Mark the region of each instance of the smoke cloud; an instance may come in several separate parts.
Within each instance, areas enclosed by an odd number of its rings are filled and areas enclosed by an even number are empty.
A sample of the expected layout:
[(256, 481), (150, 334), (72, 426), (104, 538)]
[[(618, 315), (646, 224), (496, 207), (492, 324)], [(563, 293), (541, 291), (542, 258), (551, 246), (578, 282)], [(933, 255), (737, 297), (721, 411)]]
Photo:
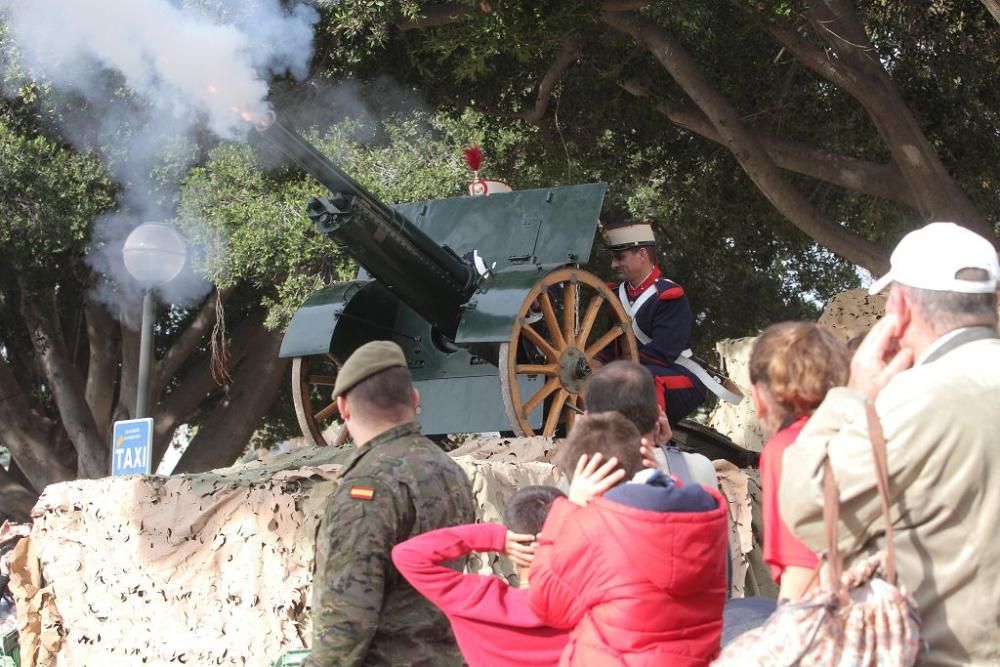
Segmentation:
[[(56, 112), (52, 117), (62, 134), (79, 149), (99, 151), (110, 174), (122, 185), (118, 210), (95, 221), (88, 261), (100, 277), (95, 289), (99, 298), (117, 311), (133, 309), (139, 296), (120, 259), (120, 248), (131, 229), (146, 221), (170, 220), (175, 214), (176, 193), (181, 179), (197, 156), (206, 131), (221, 139), (244, 140), (251, 125), (246, 121), (268, 111), (269, 81), (276, 76), (306, 77), (312, 52), (313, 27), (320, 16), (310, 6), (275, 0), (0, 0), (0, 9), (16, 49), (12, 57), (29, 78), (50, 84)], [(163, 299), (182, 306), (198, 302), (210, 289), (211, 285), (189, 271), (159, 291)], [(195, 258), (219, 249), (190, 248)]]
[(227, 0), (179, 6), (166, 0), (30, 0), (0, 0), (0, 5), (28, 70), (61, 88), (93, 100), (93, 91), (102, 93), (97, 103), (106, 101), (102, 69), (119, 73), (128, 89), (174, 117), (183, 118), (204, 114), (207, 127), (221, 138), (234, 139), (244, 136), (247, 128), (240, 114), (258, 115), (267, 110), (268, 79), (273, 76), (287, 73), (297, 78), (305, 77), (311, 53), (313, 24), (319, 19), (315, 10), (301, 3), (284, 8), (275, 0)]

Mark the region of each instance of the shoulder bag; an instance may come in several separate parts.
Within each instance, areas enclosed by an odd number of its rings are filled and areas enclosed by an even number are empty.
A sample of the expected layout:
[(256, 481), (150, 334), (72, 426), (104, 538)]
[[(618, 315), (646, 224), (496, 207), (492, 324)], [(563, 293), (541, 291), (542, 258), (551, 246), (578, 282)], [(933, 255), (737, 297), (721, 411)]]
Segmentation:
[(769, 666), (824, 665), (843, 667), (889, 667), (914, 665), (923, 647), (919, 617), (914, 599), (897, 584), (893, 526), (890, 519), (886, 445), (880, 422), (872, 404), (868, 401), (866, 410), (882, 512), (885, 524), (885, 552), (859, 561), (843, 572), (843, 557), (838, 546), (839, 494), (829, 461), (825, 462), (823, 515), (828, 548), (825, 559), (818, 570), (826, 568), (825, 580), (801, 599), (781, 605), (763, 625), (740, 636), (727, 645), (713, 665), (730, 666), (765, 665)]

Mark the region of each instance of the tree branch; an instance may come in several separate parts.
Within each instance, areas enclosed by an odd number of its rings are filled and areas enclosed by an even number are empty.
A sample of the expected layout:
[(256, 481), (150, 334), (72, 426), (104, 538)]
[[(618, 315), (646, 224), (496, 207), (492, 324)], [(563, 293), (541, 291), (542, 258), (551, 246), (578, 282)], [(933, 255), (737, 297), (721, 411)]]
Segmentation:
[(198, 313), (185, 330), (171, 346), (160, 361), (156, 364), (152, 384), (151, 394), (155, 401), (160, 396), (165, 385), (180, 369), (214, 325), (217, 317), (217, 307), (219, 302), (225, 302), (231, 293), (233, 288), (224, 288), (221, 292), (214, 287), (201, 306)]
[(1000, 23), (1000, 2), (997, 0), (981, 0), (982, 3), (997, 22)]
[[(154, 434), (153, 465), (158, 465), (169, 445), (177, 428), (192, 418), (209, 395), (221, 389), (212, 373), (209, 360), (204, 358), (203, 362), (192, 368), (182, 376), (180, 383), (156, 406), (156, 418)], [(263, 311), (252, 314), (237, 326), (233, 334), (234, 344), (230, 352), (230, 364), (235, 370), (258, 342), (262, 333), (266, 332), (263, 322), (265, 317)]]
[(863, 24), (849, 0), (826, 0), (826, 2), (812, 2), (806, 11), (806, 15), (814, 29), (825, 42), (830, 45), (842, 60), (853, 59), (858, 66), (867, 67), (874, 63), (880, 69), (873, 44), (871, 42)]
[(523, 114), (522, 118), (532, 124), (539, 125), (544, 117), (555, 87), (561, 79), (566, 69), (580, 56), (579, 44), (576, 36), (565, 39), (556, 58), (540, 82), (536, 102), (532, 111)]
[[(896, 167), (891, 164), (881, 164), (828, 152), (766, 133), (754, 129), (758, 140), (778, 167), (854, 191), (912, 206), (907, 186)], [(656, 102), (655, 109), (675, 124), (719, 144), (726, 145), (706, 116), (695, 108), (681, 106), (663, 100)], [(627, 93), (640, 98), (651, 96), (645, 84), (631, 80), (619, 84)]]
[(232, 464), (243, 450), (250, 438), (261, 422), (260, 418), (274, 399), (285, 377), (289, 360), (277, 358), (281, 340), (279, 333), (262, 330), (248, 356), (234, 374), (234, 381), (227, 395), (213, 412), (211, 418), (202, 425), (177, 464), (175, 472), (198, 472)]
[(415, 19), (403, 21), (397, 24), (398, 29), (404, 32), (413, 30), (424, 29), (449, 24), (459, 19), (473, 14), (474, 10), (470, 6), (448, 3), (431, 4), (422, 9), (422, 17)]
[(602, 0), (600, 7), (601, 11), (606, 12), (620, 12), (636, 10), (652, 4), (652, 0)]
[(76, 450), (79, 476), (94, 478), (106, 475), (108, 471), (109, 452), (98, 431), (89, 406), (84, 399), (84, 386), (77, 370), (70, 361), (58, 331), (58, 322), (53, 322), (46, 314), (51, 312), (52, 291), (46, 294), (31, 293), (21, 280), (21, 310), (30, 333), (36, 356), (39, 360), (47, 379), (47, 385), (58, 409), (63, 426)]
[(950, 220), (966, 226), (990, 239), (996, 239), (992, 227), (948, 172), (898, 88), (874, 53), (862, 23), (851, 4), (845, 0), (828, 0), (828, 4), (814, 3), (807, 17), (812, 25), (837, 54), (839, 59), (833, 59), (824, 51), (790, 30), (777, 26), (769, 26), (767, 30), (805, 66), (851, 95), (863, 107), (882, 138), (907, 186), (911, 203), (926, 220)]
[(854, 73), (835, 61), (822, 49), (792, 30), (781, 26), (772, 25), (767, 28), (768, 32), (798, 60), (801, 64), (836, 86), (843, 89), (853, 96), (861, 84)]
[(784, 177), (756, 137), (746, 126), (735, 109), (702, 71), (694, 59), (672, 35), (655, 24), (637, 17), (616, 13), (604, 13), (601, 19), (613, 28), (632, 37), (637, 43), (651, 52), (707, 117), (726, 146), (760, 190), (785, 217), (820, 244), (845, 258), (878, 274), (888, 269), (888, 252), (855, 232), (831, 220), (816, 207)]

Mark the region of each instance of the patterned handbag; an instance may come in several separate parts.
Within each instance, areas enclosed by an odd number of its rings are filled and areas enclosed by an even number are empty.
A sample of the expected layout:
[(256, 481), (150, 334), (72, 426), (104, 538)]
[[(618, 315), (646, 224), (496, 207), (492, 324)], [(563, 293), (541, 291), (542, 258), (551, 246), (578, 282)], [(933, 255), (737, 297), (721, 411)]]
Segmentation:
[(823, 513), (828, 549), (822, 568), (826, 570), (825, 581), (798, 601), (783, 604), (763, 625), (739, 636), (724, 648), (720, 656), (711, 664), (725, 667), (754, 665), (769, 666), (814, 665), (850, 667), (913, 665), (922, 648), (920, 623), (915, 602), (896, 582), (894, 536), (889, 510), (886, 444), (877, 414), (869, 401), (867, 416), (883, 517), (885, 522), (886, 547), (884, 557), (880, 554), (857, 562), (846, 572), (842, 571), (843, 557), (838, 548), (837, 529), (839, 514), (839, 494), (829, 461), (825, 463)]

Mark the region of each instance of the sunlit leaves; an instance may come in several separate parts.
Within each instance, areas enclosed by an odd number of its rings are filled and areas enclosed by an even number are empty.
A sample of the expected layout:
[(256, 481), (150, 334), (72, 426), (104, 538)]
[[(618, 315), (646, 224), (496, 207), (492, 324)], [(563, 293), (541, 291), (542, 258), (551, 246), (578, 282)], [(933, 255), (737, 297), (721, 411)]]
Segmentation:
[(82, 253), (93, 218), (113, 206), (115, 189), (104, 171), (100, 161), (93, 155), (78, 153), (41, 134), (25, 132), (0, 115), (0, 260), (9, 267), (28, 272), (46, 270), (58, 257), (77, 257)]

